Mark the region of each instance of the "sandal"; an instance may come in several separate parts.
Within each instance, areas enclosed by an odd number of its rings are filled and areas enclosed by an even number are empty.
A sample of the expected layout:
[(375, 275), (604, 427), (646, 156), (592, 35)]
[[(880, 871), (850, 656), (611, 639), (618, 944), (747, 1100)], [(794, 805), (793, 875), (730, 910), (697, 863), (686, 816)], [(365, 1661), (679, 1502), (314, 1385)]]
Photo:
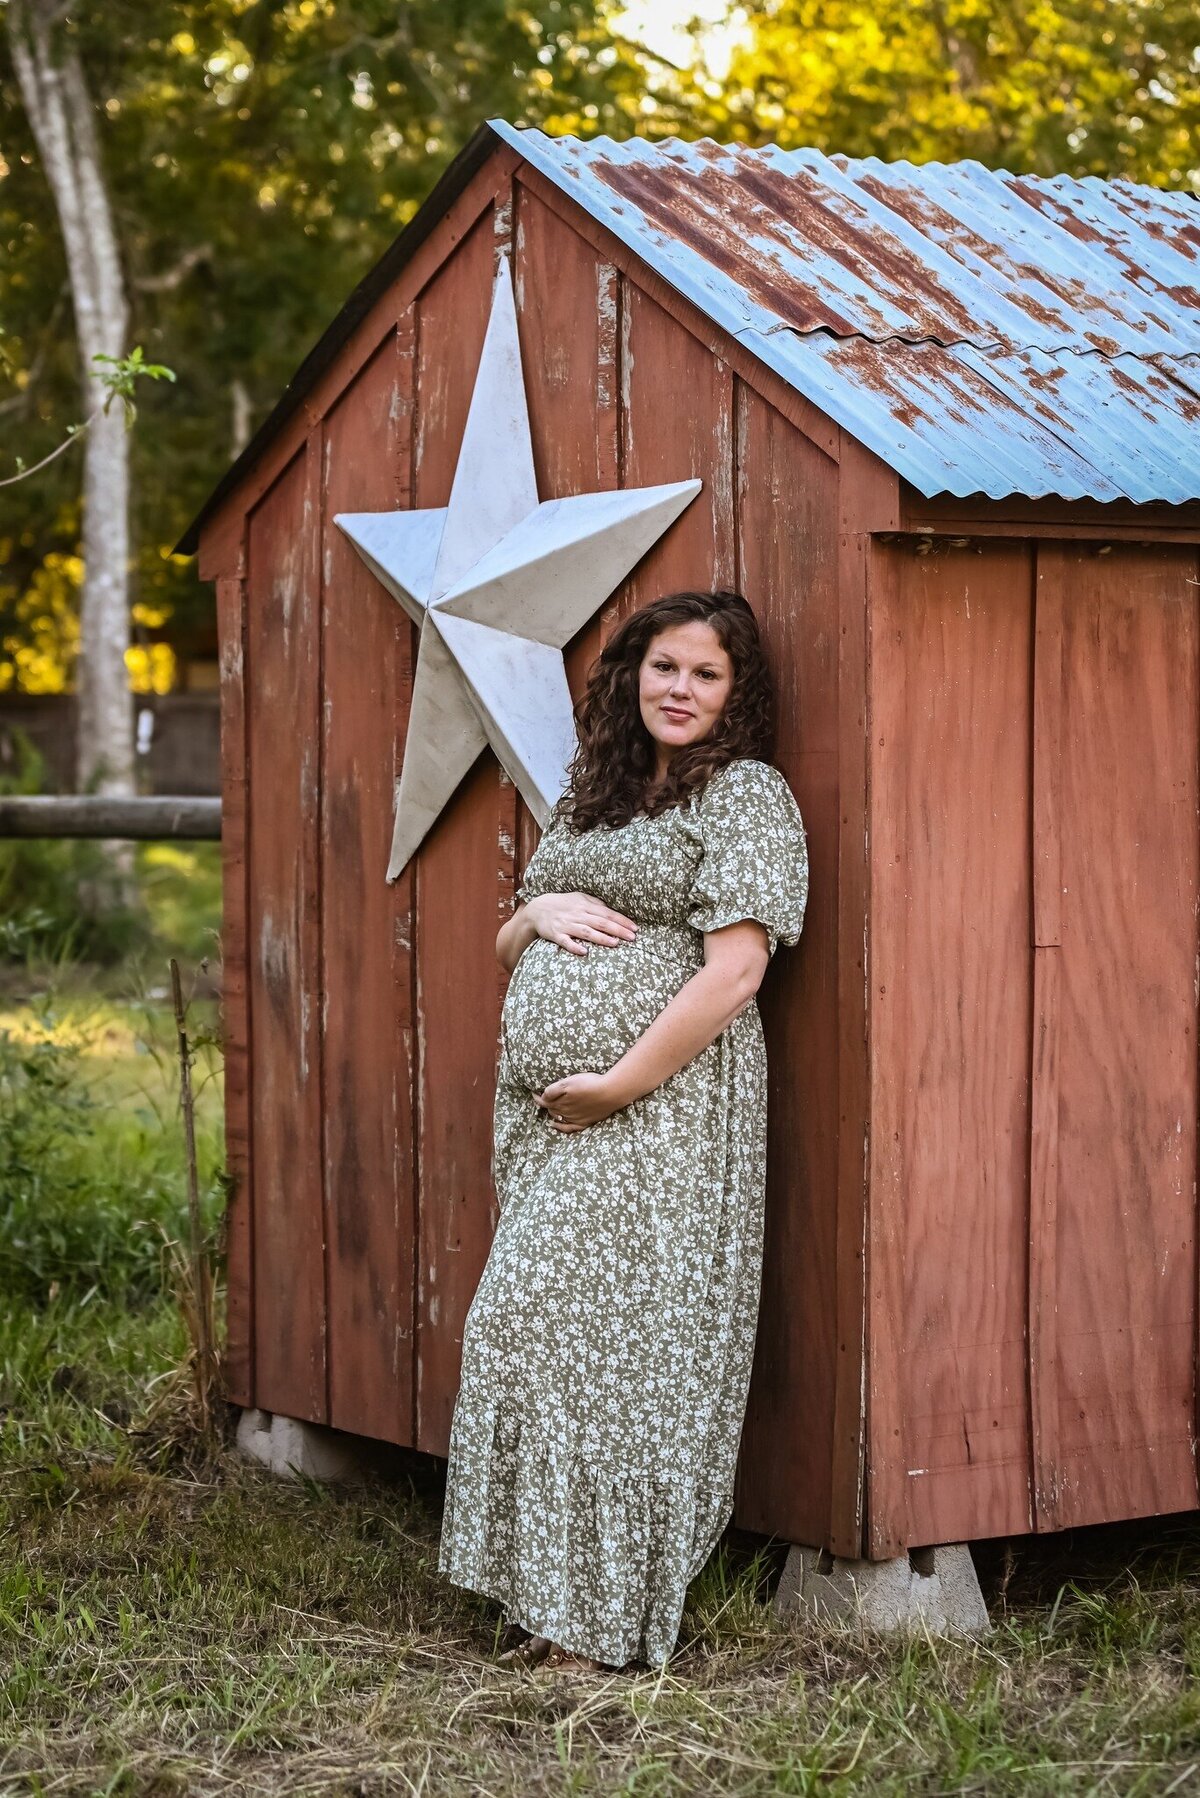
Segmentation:
[(554, 1646), (549, 1638), (527, 1634), (524, 1638), (497, 1656), (501, 1665), (534, 1667), (544, 1661)]
[(561, 1669), (594, 1672), (603, 1672), (608, 1670), (605, 1664), (598, 1660), (571, 1651), (555, 1643), (540, 1663), (546, 1668), (556, 1670)]

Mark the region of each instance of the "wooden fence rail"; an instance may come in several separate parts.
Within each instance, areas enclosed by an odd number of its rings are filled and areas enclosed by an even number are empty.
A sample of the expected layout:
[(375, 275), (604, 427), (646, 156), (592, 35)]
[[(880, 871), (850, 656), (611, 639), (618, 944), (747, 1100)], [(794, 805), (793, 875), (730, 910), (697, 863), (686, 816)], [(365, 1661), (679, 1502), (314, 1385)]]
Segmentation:
[(0, 838), (84, 838), (136, 840), (192, 840), (219, 839), (221, 832), (221, 800), (213, 797), (165, 796), (114, 797), (85, 795), (0, 796)]

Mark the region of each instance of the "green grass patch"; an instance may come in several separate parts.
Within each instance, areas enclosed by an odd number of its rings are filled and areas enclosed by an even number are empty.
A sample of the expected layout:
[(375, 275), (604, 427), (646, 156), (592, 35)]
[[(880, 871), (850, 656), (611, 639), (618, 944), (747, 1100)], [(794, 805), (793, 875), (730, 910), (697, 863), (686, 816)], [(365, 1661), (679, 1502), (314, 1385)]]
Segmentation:
[[(855, 1627), (776, 1618), (769, 1601), (786, 1548), (731, 1530), (690, 1590), (678, 1652), (665, 1671), (599, 1675), (504, 1669), (494, 1662), (497, 1608), (436, 1573), (444, 1463), (381, 1447), (374, 1473), (347, 1487), (278, 1480), (236, 1454), (230, 1408), (217, 1452), (206, 1456), (163, 1422), (159, 1399), (179, 1388), (189, 1339), (150, 1242), (185, 1233), (182, 1144), (167, 1004), (151, 994), (122, 1003), (81, 983), (73, 995), (0, 1011), (0, 1536), (0, 1794), (480, 1794), (487, 1798), (808, 1794), (1163, 1794), (1200, 1791), (1200, 1526), (1192, 1515), (975, 1548), (995, 1628), (982, 1640), (873, 1636)], [(201, 1170), (210, 1232), (220, 1219), (220, 1072), (215, 1047), (199, 1043)]]
[[(185, 1235), (186, 1195), (182, 1122), (179, 1113), (173, 1022), (164, 1004), (145, 997), (123, 1003), (83, 990), (50, 996), (22, 1008), (0, 1009), (0, 1291), (38, 1303), (63, 1292), (95, 1292), (130, 1307), (146, 1304), (161, 1294), (163, 1242)], [(213, 1006), (193, 1003), (190, 1024), (198, 1046), (193, 1078), (198, 1110), (197, 1155), (206, 1223), (214, 1230), (223, 1205), (220, 1077)]]

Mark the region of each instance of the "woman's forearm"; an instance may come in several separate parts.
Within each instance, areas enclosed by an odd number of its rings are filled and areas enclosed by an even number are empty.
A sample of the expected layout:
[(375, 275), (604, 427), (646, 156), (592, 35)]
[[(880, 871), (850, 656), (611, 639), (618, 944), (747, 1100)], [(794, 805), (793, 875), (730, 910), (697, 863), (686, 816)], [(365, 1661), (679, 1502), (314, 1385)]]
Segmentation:
[(499, 930), (496, 941), (496, 953), (498, 961), (507, 973), (511, 974), (525, 949), (539, 934), (529, 914), (528, 905), (523, 905), (516, 910), (513, 915)]
[(727, 969), (707, 963), (679, 990), (638, 1039), (609, 1070), (608, 1078), (612, 1081), (621, 1108), (660, 1086), (712, 1043), (756, 994), (759, 981), (754, 977), (732, 978)]

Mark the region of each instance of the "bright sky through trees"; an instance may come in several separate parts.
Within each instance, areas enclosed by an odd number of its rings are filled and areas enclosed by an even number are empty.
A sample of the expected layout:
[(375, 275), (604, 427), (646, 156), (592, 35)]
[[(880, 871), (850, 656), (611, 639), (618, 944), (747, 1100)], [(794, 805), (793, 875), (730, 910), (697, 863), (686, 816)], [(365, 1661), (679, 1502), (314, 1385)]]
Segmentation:
[(707, 76), (720, 81), (727, 74), (734, 47), (748, 36), (747, 9), (724, 0), (633, 0), (613, 17), (614, 28), (643, 45), (649, 51), (681, 67), (699, 65)]

